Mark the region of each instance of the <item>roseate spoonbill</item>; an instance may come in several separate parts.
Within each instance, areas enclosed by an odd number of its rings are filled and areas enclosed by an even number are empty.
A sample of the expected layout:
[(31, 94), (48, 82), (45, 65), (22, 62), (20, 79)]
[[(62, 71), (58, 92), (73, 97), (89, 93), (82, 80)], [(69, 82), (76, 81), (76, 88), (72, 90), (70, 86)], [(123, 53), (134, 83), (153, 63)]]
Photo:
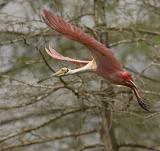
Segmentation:
[(67, 57), (65, 57), (60, 54), (55, 50), (49, 46), (49, 48), (45, 48), (48, 54), (55, 59), (68, 61), (81, 67), (73, 70), (65, 67), (56, 72), (53, 76), (61, 76), (73, 74), (81, 72), (90, 71), (92, 71), (103, 77), (112, 83), (119, 85), (123, 85), (128, 87), (132, 89), (135, 95), (140, 106), (144, 109), (148, 111), (149, 111), (149, 109), (148, 105), (144, 103), (138, 92), (138, 89), (131, 76), (131, 74), (124, 70), (121, 63), (117, 59), (114, 55), (109, 48), (108, 48), (103, 44), (97, 41), (97, 40), (85, 33), (79, 28), (65, 21), (62, 17), (54, 15), (53, 13), (47, 10), (43, 10), (42, 17), (46, 24), (55, 31), (62, 34), (68, 38), (76, 41), (82, 44), (88, 48), (91, 52), (93, 58), (91, 61), (87, 61), (77, 60)]

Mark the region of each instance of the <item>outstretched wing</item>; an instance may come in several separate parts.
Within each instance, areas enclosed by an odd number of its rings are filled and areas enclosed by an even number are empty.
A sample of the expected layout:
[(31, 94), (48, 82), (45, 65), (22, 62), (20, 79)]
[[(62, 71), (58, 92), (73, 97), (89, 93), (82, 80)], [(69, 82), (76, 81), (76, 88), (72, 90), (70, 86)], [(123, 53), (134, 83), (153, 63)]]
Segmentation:
[(120, 62), (118, 61), (110, 50), (109, 48), (108, 48), (104, 45), (96, 40), (92, 37), (85, 33), (79, 28), (69, 23), (64, 21), (62, 17), (58, 16), (56, 16), (51, 12), (47, 10), (44, 10), (42, 15), (43, 19), (47, 25), (57, 32), (61, 33), (70, 39), (77, 41), (84, 45), (88, 48), (90, 49), (93, 54), (94, 57), (96, 57), (99, 52), (104, 56), (104, 54), (106, 58), (106, 62), (109, 62), (110, 65), (112, 65), (111, 68), (119, 70), (122, 70), (122, 66)]
[(48, 54), (52, 57), (58, 60), (68, 61), (81, 67), (87, 64), (88, 63), (90, 62), (88, 61), (78, 60), (67, 57), (64, 56), (59, 53), (54, 49), (50, 47), (50, 44), (48, 50), (46, 47), (45, 49)]

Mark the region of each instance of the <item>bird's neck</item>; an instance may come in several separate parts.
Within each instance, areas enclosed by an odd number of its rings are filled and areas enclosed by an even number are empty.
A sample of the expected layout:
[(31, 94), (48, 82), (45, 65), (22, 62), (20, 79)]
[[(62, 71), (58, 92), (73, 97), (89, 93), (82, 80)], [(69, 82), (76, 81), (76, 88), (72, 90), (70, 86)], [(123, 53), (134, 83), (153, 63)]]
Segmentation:
[(69, 74), (74, 74), (82, 72), (91, 71), (96, 71), (97, 67), (95, 60), (93, 59), (92, 61), (88, 61), (90, 62), (84, 66), (80, 68), (74, 69), (70, 69)]

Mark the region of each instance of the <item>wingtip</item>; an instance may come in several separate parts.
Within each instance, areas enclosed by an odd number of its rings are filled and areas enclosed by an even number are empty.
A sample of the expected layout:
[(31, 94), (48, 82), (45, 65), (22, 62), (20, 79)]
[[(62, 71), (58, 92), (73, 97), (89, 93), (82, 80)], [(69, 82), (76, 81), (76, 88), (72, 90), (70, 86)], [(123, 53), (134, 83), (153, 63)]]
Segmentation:
[(42, 12), (42, 15), (47, 16), (52, 14), (53, 16), (53, 14), (54, 13), (49, 10), (45, 8), (44, 8)]
[(45, 9), (44, 8), (41, 14), (42, 19), (45, 21), (46, 14), (47, 10)]
[(51, 54), (48, 48), (46, 46), (45, 48), (45, 52), (46, 50), (47, 54), (51, 56)]
[(48, 9), (44, 8), (42, 12), (44, 14), (48, 13), (50, 11)]
[(49, 43), (49, 47), (48, 51), (52, 54), (53, 53), (57, 53), (55, 49), (52, 48), (50, 44)]
[(50, 46), (50, 43), (48, 47), (49, 48), (45, 47), (45, 51), (52, 57), (59, 60), (64, 60), (61, 58), (65, 58), (54, 49)]
[(44, 8), (42, 11), (41, 15), (43, 19), (44, 20), (45, 20), (47, 16), (51, 13), (48, 9)]
[(51, 45), (49, 43), (49, 49), (51, 52), (52, 48)]

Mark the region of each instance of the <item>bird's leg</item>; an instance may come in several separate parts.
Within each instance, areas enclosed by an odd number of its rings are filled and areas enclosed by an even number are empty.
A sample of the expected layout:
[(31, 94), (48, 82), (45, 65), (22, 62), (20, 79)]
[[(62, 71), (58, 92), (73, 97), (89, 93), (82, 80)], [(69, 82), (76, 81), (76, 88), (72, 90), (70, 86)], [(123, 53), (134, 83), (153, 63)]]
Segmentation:
[(150, 112), (149, 107), (149, 105), (144, 102), (144, 101), (140, 96), (138, 92), (137, 87), (136, 88), (132, 88), (135, 94), (139, 105), (145, 110), (149, 112)]

